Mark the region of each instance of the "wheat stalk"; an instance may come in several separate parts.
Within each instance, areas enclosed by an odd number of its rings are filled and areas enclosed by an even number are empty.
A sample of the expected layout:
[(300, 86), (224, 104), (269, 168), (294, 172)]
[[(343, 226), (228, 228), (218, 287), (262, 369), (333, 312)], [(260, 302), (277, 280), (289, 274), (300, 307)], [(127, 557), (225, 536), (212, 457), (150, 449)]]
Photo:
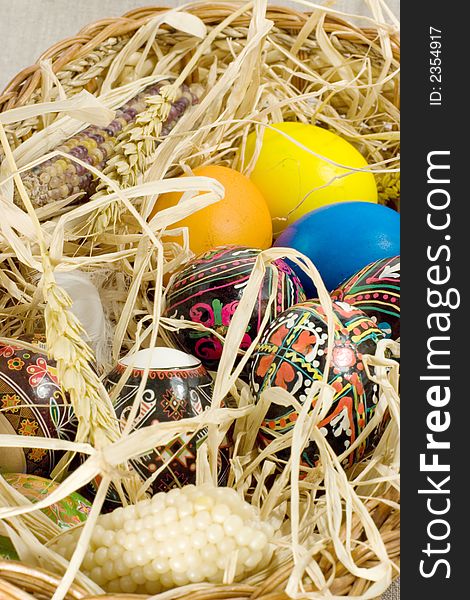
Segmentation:
[[(146, 97), (148, 108), (138, 115), (134, 123), (125, 128), (118, 138), (118, 144), (115, 155), (109, 161), (103, 173), (123, 189), (136, 185), (141, 182), (154, 156), (156, 150), (163, 136), (168, 134), (183, 112), (178, 107), (181, 102), (187, 102), (187, 107), (195, 103), (195, 97), (186, 85), (176, 86), (164, 81), (158, 95)], [(89, 221), (89, 233), (93, 236), (103, 233), (110, 224), (114, 227), (119, 219), (121, 211), (119, 202), (109, 203), (103, 208), (95, 212)], [(107, 195), (113, 192), (107, 184), (103, 182), (98, 185), (97, 191), (91, 199), (96, 199)]]

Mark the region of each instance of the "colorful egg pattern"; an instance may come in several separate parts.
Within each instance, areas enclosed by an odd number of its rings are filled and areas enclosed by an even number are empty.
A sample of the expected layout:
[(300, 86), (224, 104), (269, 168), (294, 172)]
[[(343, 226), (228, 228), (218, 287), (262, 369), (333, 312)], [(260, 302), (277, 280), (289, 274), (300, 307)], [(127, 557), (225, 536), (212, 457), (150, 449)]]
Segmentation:
[(400, 337), (400, 255), (389, 258), (385, 258), (369, 264), (339, 286), (331, 295), (333, 300), (346, 302), (360, 309), (375, 322), (388, 338), (396, 340)]
[[(65, 530), (80, 524), (86, 520), (91, 510), (91, 504), (78, 493), (74, 492), (59, 502), (53, 504), (41, 511), (62, 529)], [(58, 488), (59, 484), (50, 480), (41, 477), (20, 473), (5, 473), (3, 476), (7, 483), (21, 493), (29, 500), (34, 503), (39, 501)], [(5, 559), (18, 560), (19, 558), (10, 539), (6, 536), (0, 535), (0, 559)]]
[[(85, 521), (91, 510), (91, 503), (76, 492), (74, 492), (64, 499), (41, 510), (47, 516), (62, 529), (68, 529), (77, 525)], [(7, 482), (29, 500), (34, 503), (39, 501), (54, 491), (59, 487), (59, 483), (45, 478), (19, 473), (6, 473), (2, 475)]]
[[(338, 456), (347, 450), (363, 430), (373, 415), (378, 401), (376, 385), (367, 378), (362, 360), (363, 354), (375, 354), (377, 342), (384, 337), (379, 328), (361, 311), (344, 303), (334, 303), (334, 347), (328, 382), (333, 386), (335, 393), (333, 404), (329, 413), (318, 426)], [(291, 308), (278, 317), (266, 330), (252, 357), (249, 383), (256, 398), (268, 387), (280, 387), (288, 391), (301, 403), (305, 401), (312, 382), (323, 379), (328, 340), (327, 318), (321, 304), (314, 302), (305, 302)], [(272, 404), (264, 420), (259, 439), (265, 446), (280, 433), (288, 432), (294, 425), (299, 413), (295, 409)], [(302, 464), (310, 467), (315, 465), (319, 457), (316, 444), (312, 441), (305, 449), (302, 456)], [(364, 456), (373, 436), (369, 436), (367, 442), (361, 444), (345, 459), (345, 464), (351, 464)], [(282, 450), (278, 456), (286, 461), (289, 457), (289, 450)]]
[[(121, 360), (105, 381), (106, 388), (110, 389), (118, 382), (129, 364), (133, 366), (131, 373), (119, 394), (115, 406), (116, 415), (123, 429), (126, 424), (149, 358), (151, 365), (142, 398), (132, 427), (133, 431), (159, 422), (176, 421), (201, 415), (210, 405), (212, 394), (212, 378), (198, 359), (178, 350), (167, 348), (156, 348), (149, 350), (142, 350), (131, 356)], [(158, 475), (153, 483), (152, 488), (155, 493), (191, 483), (195, 483), (196, 473), (196, 451), (207, 438), (207, 429), (202, 429), (196, 434), (182, 434), (167, 447), (159, 448), (131, 463), (145, 481), (170, 459), (168, 466)], [(219, 451), (219, 485), (226, 484), (229, 466), (229, 441)]]
[[(0, 433), (36, 437), (58, 438), (73, 441), (76, 433), (77, 423), (72, 407), (66, 403), (64, 395), (57, 378), (55, 363), (48, 359), (44, 346), (39, 340), (33, 340), (36, 349), (31, 351), (17, 339), (9, 343), (0, 345)], [(46, 449), (32, 448), (2, 448), (0, 454), (0, 472), (21, 472), (48, 477), (62, 456), (63, 452)]]
[[(175, 279), (168, 290), (165, 316), (177, 319), (182, 319), (202, 324), (225, 336), (234, 313), (240, 301), (260, 250), (235, 246), (218, 248), (200, 255), (188, 263)], [(172, 344), (196, 356), (209, 369), (216, 369), (223, 349), (223, 343), (215, 336), (206, 332), (189, 329), (181, 329), (176, 333), (170, 333)], [(276, 299), (272, 310), (274, 317), (289, 307), (306, 299), (300, 280), (283, 260), (276, 260), (275, 265), (279, 273)], [(241, 344), (241, 349), (248, 349), (259, 330), (273, 284), (273, 272), (268, 268), (259, 296), (259, 300)]]

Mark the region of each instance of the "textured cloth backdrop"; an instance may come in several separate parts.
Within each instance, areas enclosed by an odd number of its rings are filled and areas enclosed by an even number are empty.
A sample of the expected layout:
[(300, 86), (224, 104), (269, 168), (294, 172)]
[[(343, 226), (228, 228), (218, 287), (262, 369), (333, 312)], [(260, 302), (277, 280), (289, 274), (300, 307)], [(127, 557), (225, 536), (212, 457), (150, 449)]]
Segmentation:
[[(0, 37), (3, 49), (0, 55), (0, 90), (20, 71), (35, 62), (42, 52), (64, 38), (75, 35), (85, 25), (100, 19), (119, 16), (135, 8), (151, 5), (176, 6), (186, 4), (188, 0), (0, 0)], [(355, 14), (367, 12), (366, 2), (362, 0), (338, 0), (335, 5), (336, 9)], [(268, 0), (274, 4), (294, 6), (299, 12), (305, 8), (295, 1), (279, 0)], [(386, 4), (399, 16), (399, 0), (385, 0)]]
[[(177, 6), (185, 4), (186, 0), (113, 0), (0, 0), (0, 38), (2, 42), (3, 50), (0, 54), (0, 90), (20, 71), (35, 62), (42, 52), (64, 38), (74, 35), (84, 26), (99, 19), (118, 16), (135, 8), (148, 5)], [(339, 0), (335, 5), (336, 9), (355, 14), (367, 13), (366, 1), (358, 0)], [(400, 589), (398, 584), (394, 584), (381, 600), (399, 600)], [(272, 0), (272, 4), (293, 6), (299, 10), (303, 9), (302, 5), (294, 1)], [(399, 16), (400, 0), (385, 0), (387, 5)]]

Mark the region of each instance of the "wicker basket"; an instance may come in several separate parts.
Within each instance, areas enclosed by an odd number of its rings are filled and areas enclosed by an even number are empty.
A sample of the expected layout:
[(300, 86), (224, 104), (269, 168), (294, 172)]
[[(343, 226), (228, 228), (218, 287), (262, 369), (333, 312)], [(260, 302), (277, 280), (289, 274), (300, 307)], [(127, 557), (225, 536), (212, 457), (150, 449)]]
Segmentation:
[[(158, 14), (167, 9), (160, 7), (149, 7), (132, 11), (120, 18), (106, 19), (85, 27), (77, 36), (58, 43), (43, 54), (39, 60), (50, 59), (52, 67), (69, 95), (84, 89), (97, 94), (110, 63), (132, 36)], [(387, 60), (399, 62), (399, 44), (395, 34), (387, 36), (387, 57), (380, 54), (381, 42), (376, 29), (372, 27), (362, 29), (340, 18), (329, 15), (322, 26), (338, 55), (368, 57), (372, 66), (379, 71)], [(195, 600), (249, 599), (254, 600), (288, 600), (284, 589), (293, 567), (289, 562), (261, 583), (240, 582), (232, 585), (213, 585), (196, 592), (180, 590), (165, 594), (165, 599), (176, 598)], [(51, 598), (60, 580), (57, 575), (13, 562), (0, 562), (0, 600), (24, 600), (32, 598)], [(317, 22), (311, 15), (283, 7), (269, 7), (266, 17), (275, 23), (277, 42), (281, 41), (286, 49), (294, 48), (299, 60), (306, 60), (316, 52), (315, 29)], [(390, 559), (399, 564), (399, 495), (392, 486), (379, 499), (370, 498), (365, 503), (382, 537)], [(24, 70), (13, 79), (0, 96), (0, 112), (40, 101), (43, 72), (39, 62)], [(354, 577), (337, 558), (334, 549), (331, 545), (327, 550), (337, 560), (334, 565), (324, 558), (318, 561), (326, 580), (334, 579), (329, 591), (341, 596), (355, 597), (366, 593), (373, 582)], [(228, 2), (194, 4), (187, 9), (202, 20), (208, 28), (213, 28), (234, 11), (234, 5)], [(12, 148), (28, 139), (40, 126), (38, 118), (32, 118), (7, 131)], [(386, 123), (387, 111), (399, 111), (399, 78), (395, 75), (390, 78), (382, 111), (381, 124)], [(242, 42), (246, 38), (251, 15), (247, 10), (232, 22), (223, 35)], [(397, 206), (399, 201), (396, 179), (391, 174), (379, 187), (382, 202)], [(356, 564), (368, 567), (372, 567), (378, 558), (365, 547), (353, 551)], [(383, 142), (383, 156), (395, 167), (399, 154), (399, 142)], [(74, 584), (68, 592), (67, 599), (91, 599), (81, 587)], [(184, 35), (172, 36), (171, 27), (164, 25), (168, 33), (160, 48), (169, 48)], [(297, 74), (295, 63), (291, 67), (299, 91), (308, 84)], [(230, 52), (230, 46), (221, 42), (217, 44), (217, 53)], [(106, 595), (107, 598), (144, 598), (136, 595)], [(187, 83), (197, 83), (197, 71), (192, 71)], [(316, 590), (312, 584), (306, 584), (305, 593)], [(189, 57), (185, 56), (181, 63), (181, 70), (188, 63)], [(303, 41), (296, 48), (295, 43), (300, 34)], [(380, 123), (375, 134), (380, 138)], [(386, 496), (388, 503), (382, 501)]]
[[(109, 18), (89, 25), (80, 31), (78, 36), (61, 41), (43, 53), (35, 64), (21, 71), (6, 87), (0, 97), (0, 110), (3, 111), (27, 104), (38, 89), (41, 82), (40, 61), (46, 59), (52, 60), (54, 72), (58, 73), (99, 49), (111, 38), (119, 38), (131, 35), (158, 14), (167, 10), (164, 6), (152, 6), (131, 11), (119, 18)], [(366, 52), (369, 43), (377, 38), (377, 31), (373, 29), (359, 28), (339, 18), (327, 17), (326, 32), (333, 33), (338, 39), (346, 44), (350, 44), (362, 53)], [(301, 12), (285, 7), (273, 6), (268, 9), (267, 18), (274, 21), (278, 28), (285, 31), (288, 36), (294, 36), (306, 26), (310, 14)], [(232, 9), (229, 2), (194, 4), (189, 11), (199, 17), (209, 26), (214, 26), (230, 14)], [(249, 16), (243, 15), (232, 24), (244, 32), (249, 24)], [(400, 60), (399, 41), (395, 34), (391, 39), (394, 59)], [(395, 105), (399, 108), (399, 81), (395, 79)], [(83, 86), (95, 92), (97, 88), (92, 79)]]

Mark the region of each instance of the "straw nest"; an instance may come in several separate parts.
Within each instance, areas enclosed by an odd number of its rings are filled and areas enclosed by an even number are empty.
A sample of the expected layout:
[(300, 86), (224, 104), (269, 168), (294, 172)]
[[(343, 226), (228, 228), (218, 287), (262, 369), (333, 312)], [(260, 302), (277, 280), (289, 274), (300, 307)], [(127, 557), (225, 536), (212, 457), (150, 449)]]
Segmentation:
[[(162, 238), (163, 230), (186, 214), (220, 199), (224, 191), (213, 179), (189, 177), (176, 182), (171, 178), (202, 164), (216, 163), (240, 168), (247, 133), (281, 120), (300, 120), (329, 128), (352, 142), (364, 155), (378, 180), (381, 202), (399, 206), (399, 49), (393, 17), (381, 1), (369, 1), (370, 15), (361, 19), (299, 0), (299, 10), (267, 6), (264, 0), (243, 4), (230, 2), (194, 4), (169, 12), (159, 7), (145, 8), (88, 26), (75, 37), (50, 48), (35, 65), (19, 73), (0, 97), (1, 218), (0, 227), (0, 337), (20, 338), (33, 332), (46, 331), (50, 355), (57, 361), (58, 375), (80, 420), (76, 443), (45, 440), (44, 446), (79, 451), (89, 459), (66, 478), (62, 470), (55, 475), (64, 482), (44, 503), (64, 497), (101, 473), (103, 480), (71, 565), (43, 545), (56, 532), (30, 504), (25, 505), (0, 478), (0, 516), (8, 526), (22, 563), (0, 563), (0, 598), (94, 598), (104, 592), (77, 570), (110, 481), (123, 486), (132, 502), (145, 494), (145, 487), (125, 462), (181, 434), (209, 426), (209, 442), (198, 457), (198, 481), (213, 481), (218, 442), (235, 421), (236, 452), (232, 460), (230, 485), (277, 523), (279, 533), (271, 566), (246, 580), (216, 585), (200, 584), (167, 592), (161, 598), (282, 600), (288, 598), (378, 597), (398, 573), (399, 535), (398, 429), (399, 425), (398, 364), (388, 356), (399, 354), (399, 344), (383, 342), (367, 364), (381, 391), (382, 408), (392, 416), (378, 448), (365, 461), (347, 473), (316, 428), (320, 410), (300, 417), (286, 443), (293, 447), (292, 457), (272, 486), (265, 483), (273, 467), (273, 448), (259, 452), (253, 434), (270, 402), (269, 393), (256, 411), (247, 387), (237, 378), (244, 363), (236, 365), (237, 349), (265, 269), (283, 253), (274, 248), (260, 254), (242, 302), (230, 328), (215, 381), (212, 409), (196, 419), (153, 426), (121, 437), (110, 399), (92, 365), (96, 358), (83, 339), (81, 324), (70, 310), (70, 299), (56, 281), (57, 273), (79, 269), (90, 274), (98, 284), (112, 335), (98, 365), (103, 373), (124, 353), (156, 344), (172, 326), (171, 319), (163, 319), (164, 277), (190, 257), (186, 235), (182, 246)], [(121, 170), (93, 173), (101, 179), (101, 192), (88, 202), (68, 198), (35, 209), (18, 174), (52, 156), (57, 145), (90, 122), (106, 122), (111, 112), (147, 86), (164, 78), (169, 80), (150, 116), (153, 124), (161, 123), (177, 86), (186, 83), (196, 88), (201, 102), (183, 118), (162, 144), (148, 149), (147, 160), (136, 163), (123, 147)], [(159, 192), (205, 190), (197, 206), (185, 204), (147, 219)], [(310, 434), (317, 442), (322, 456), (319, 465), (299, 480), (299, 452)], [(332, 327), (331, 301), (313, 264), (301, 264), (313, 278)], [(326, 385), (319, 383), (311, 392), (318, 395), (318, 409), (332, 400)], [(28, 446), (27, 438), (3, 435), (1, 446)], [(238, 408), (220, 408), (228, 393), (237, 401)], [(136, 145), (145, 141), (145, 132), (136, 128), (131, 134)], [(104, 216), (99, 229), (93, 229), (96, 215)], [(298, 262), (301, 257), (292, 251), (288, 256)], [(148, 297), (148, 287), (156, 288), (155, 296)]]

